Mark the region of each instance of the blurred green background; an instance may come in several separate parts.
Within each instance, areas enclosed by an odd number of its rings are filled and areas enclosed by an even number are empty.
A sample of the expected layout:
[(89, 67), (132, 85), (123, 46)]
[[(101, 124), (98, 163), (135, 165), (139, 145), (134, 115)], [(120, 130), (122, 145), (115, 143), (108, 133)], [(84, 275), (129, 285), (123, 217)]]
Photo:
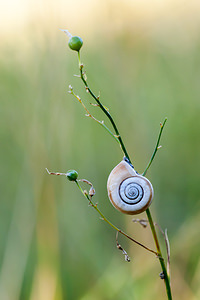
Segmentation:
[[(25, 1), (1, 2), (0, 57), (0, 169), (0, 300), (59, 300), (78, 299), (85, 300), (136, 299), (166, 299), (164, 284), (159, 278), (160, 268), (158, 259), (120, 236), (119, 241), (131, 258), (131, 263), (125, 263), (123, 255), (116, 249), (115, 232), (105, 224), (82, 196), (74, 184), (61, 177), (48, 176), (44, 168), (65, 173), (69, 169), (76, 169), (81, 177), (92, 181), (96, 190), (95, 200), (100, 208), (111, 221), (137, 239), (150, 247), (154, 248), (151, 232), (132, 222), (132, 217), (122, 215), (112, 207), (107, 197), (106, 184), (109, 173), (121, 160), (123, 155), (116, 142), (94, 121), (85, 117), (85, 112), (77, 100), (67, 93), (70, 84), (95, 116), (109, 124), (98, 108), (89, 106), (90, 99), (79, 78), (72, 76), (78, 73), (77, 54), (67, 47), (67, 36), (57, 29), (65, 28), (75, 35), (80, 35), (84, 41), (81, 56), (86, 69), (89, 84), (97, 95), (100, 90), (102, 103), (108, 107), (116, 122), (137, 171), (143, 171), (153, 151), (159, 130), (159, 124), (167, 115), (168, 119), (161, 142), (162, 146), (147, 176), (154, 185), (155, 197), (151, 209), (154, 219), (163, 229), (167, 228), (171, 246), (171, 274), (174, 299), (200, 300), (200, 207), (199, 203), (200, 187), (200, 158), (200, 6), (199, 1), (159, 0), (125, 1), (101, 0), (93, 1)], [(162, 247), (164, 252), (164, 241), (160, 235)], [(138, 216), (145, 219), (145, 213)]]

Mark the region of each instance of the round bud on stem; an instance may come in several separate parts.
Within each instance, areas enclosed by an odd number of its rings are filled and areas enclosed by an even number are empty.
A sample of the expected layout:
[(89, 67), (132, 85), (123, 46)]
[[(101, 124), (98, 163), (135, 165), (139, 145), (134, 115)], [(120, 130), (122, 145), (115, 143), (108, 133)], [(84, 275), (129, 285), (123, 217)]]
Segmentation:
[(76, 36), (72, 36), (69, 40), (68, 44), (71, 49), (75, 51), (79, 51), (81, 48), (83, 44), (83, 41), (80, 37)]
[(66, 177), (67, 177), (69, 181), (76, 181), (78, 177), (78, 172), (74, 170), (70, 170), (66, 173)]

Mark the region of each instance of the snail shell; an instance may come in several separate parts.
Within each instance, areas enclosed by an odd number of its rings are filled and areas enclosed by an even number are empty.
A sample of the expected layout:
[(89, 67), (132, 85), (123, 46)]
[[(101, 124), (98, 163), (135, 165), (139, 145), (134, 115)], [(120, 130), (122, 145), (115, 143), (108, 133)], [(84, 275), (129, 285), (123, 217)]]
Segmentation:
[(144, 211), (148, 208), (152, 201), (153, 197), (153, 189), (152, 185), (148, 179), (143, 176), (137, 174), (133, 167), (129, 163), (125, 161), (121, 161), (111, 172), (108, 179), (107, 186), (109, 199), (115, 208), (124, 213), (133, 215), (138, 214)]

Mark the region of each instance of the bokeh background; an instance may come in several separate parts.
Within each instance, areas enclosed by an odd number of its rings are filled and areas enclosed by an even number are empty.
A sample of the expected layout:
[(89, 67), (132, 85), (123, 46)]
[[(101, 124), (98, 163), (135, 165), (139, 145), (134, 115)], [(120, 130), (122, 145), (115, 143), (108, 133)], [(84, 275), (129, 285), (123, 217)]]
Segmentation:
[[(160, 267), (158, 260), (150, 253), (121, 237), (119, 241), (131, 258), (131, 263), (126, 263), (122, 254), (116, 247), (114, 231), (105, 224), (88, 204), (74, 184), (69, 182), (63, 177), (48, 176), (44, 168), (62, 172), (75, 168), (81, 177), (92, 181), (96, 189), (95, 200), (100, 208), (111, 221), (148, 246), (154, 248), (151, 232), (132, 222), (132, 217), (123, 215), (114, 209), (108, 200), (106, 189), (106, 181), (111, 170), (124, 157), (116, 142), (94, 121), (85, 117), (85, 112), (76, 99), (67, 93), (70, 84), (95, 116), (109, 124), (98, 108), (89, 106), (90, 99), (79, 78), (72, 76), (79, 73), (77, 55), (67, 47), (67, 36), (58, 29), (68, 29), (72, 34), (82, 36), (84, 43), (81, 54), (87, 73), (89, 84), (97, 95), (100, 91), (102, 103), (107, 106), (117, 123), (137, 172), (143, 171), (152, 153), (159, 131), (159, 123), (169, 117), (161, 142), (162, 146), (147, 176), (154, 185), (155, 197), (151, 209), (154, 219), (163, 229), (167, 228), (171, 246), (171, 274), (174, 299), (200, 300), (200, 197), (200, 24), (200, 1), (166, 0), (114, 0), (57, 1), (9, 0), (0, 3), (0, 49), (0, 179), (0, 300), (58, 300), (79, 299), (83, 300), (138, 299), (166, 299), (164, 284), (159, 277)], [(160, 235), (163, 252), (165, 252), (163, 239)]]

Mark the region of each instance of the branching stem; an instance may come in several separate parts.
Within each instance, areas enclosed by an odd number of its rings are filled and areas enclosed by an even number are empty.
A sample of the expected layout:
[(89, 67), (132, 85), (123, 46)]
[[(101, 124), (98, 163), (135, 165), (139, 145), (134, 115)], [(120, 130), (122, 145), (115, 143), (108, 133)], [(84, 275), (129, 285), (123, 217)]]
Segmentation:
[(112, 117), (109, 112), (102, 104), (97, 96), (93, 93), (88, 84), (86, 79), (84, 78), (83, 69), (83, 64), (81, 64), (80, 57), (80, 52), (78, 52), (79, 65), (80, 71), (80, 75), (82, 80), (84, 84), (87, 89), (87, 90), (90, 94), (95, 100), (101, 109), (108, 118), (110, 121), (114, 129), (116, 136), (118, 139), (120, 143), (122, 151), (124, 152), (124, 154), (130, 162), (130, 158), (125, 147), (121, 137), (119, 133), (118, 129)]
[(153, 250), (152, 250), (141, 243), (137, 241), (124, 232), (109, 221), (99, 209), (97, 205), (94, 204), (88, 194), (84, 192), (84, 191), (81, 187), (78, 181), (75, 181), (77, 185), (81, 192), (89, 202), (89, 203), (98, 213), (102, 219), (103, 220), (114, 229), (118, 232), (123, 235), (129, 239), (133, 242), (137, 244), (150, 252), (154, 253), (157, 257), (158, 255), (158, 253)]
[[(152, 219), (151, 213), (149, 207), (146, 211), (146, 212), (155, 243), (157, 251), (157, 253), (152, 250), (148, 249), (147, 250), (156, 254), (157, 254), (159, 259), (160, 263), (164, 276), (164, 281), (165, 283), (168, 300), (172, 300), (172, 298), (170, 282), (167, 272), (164, 259), (163, 259), (158, 239), (153, 220)], [(116, 134), (117, 139), (118, 137), (123, 152), (131, 164), (131, 161), (127, 151), (117, 127), (112, 117), (109, 112), (103, 105), (99, 99), (99, 98), (95, 96), (95, 95), (90, 88), (87, 82), (86, 78), (84, 78), (83, 69), (83, 64), (81, 64), (80, 57), (80, 53), (78, 52), (79, 67), (80, 69), (80, 75), (85, 87), (90, 94), (95, 100), (101, 109), (108, 118), (110, 121), (113, 127)], [(163, 129), (167, 120), (166, 118), (161, 126), (161, 127), (156, 146), (153, 153), (149, 163), (146, 168), (142, 175), (144, 176), (151, 165), (153, 161), (157, 151), (159, 148), (159, 144)], [(145, 246), (139, 243), (130, 237), (119, 229), (114, 225), (108, 221), (100, 211), (96, 205), (92, 204), (92, 205), (105, 221), (112, 227), (120, 233), (122, 234), (134, 242), (138, 244), (144, 248), (146, 248)], [(82, 190), (79, 184), (77, 183), (83, 194), (86, 196)], [(87, 200), (91, 201), (88, 195)]]
[(119, 140), (111, 131), (104, 123), (104, 121), (100, 121), (98, 120), (91, 114), (82, 101), (80, 97), (75, 94), (72, 89), (69, 92), (76, 98), (83, 107), (87, 113), (86, 117), (87, 116), (91, 118), (96, 122), (105, 128), (108, 133), (119, 143), (120, 143)]

